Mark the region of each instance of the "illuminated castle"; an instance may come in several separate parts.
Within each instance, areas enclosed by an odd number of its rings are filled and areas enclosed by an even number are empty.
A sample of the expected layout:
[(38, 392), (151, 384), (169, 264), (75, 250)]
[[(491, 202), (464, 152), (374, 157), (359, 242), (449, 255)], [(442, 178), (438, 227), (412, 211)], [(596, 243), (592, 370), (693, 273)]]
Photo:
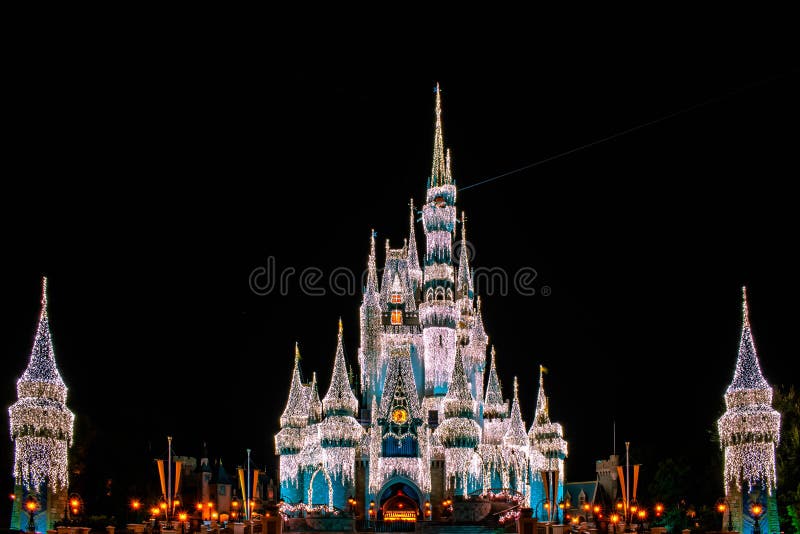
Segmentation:
[(68, 479), (68, 448), (71, 444), (72, 438), (74, 415), (66, 406), (67, 390), (56, 365), (47, 312), (47, 281), (45, 277), (42, 289), (42, 306), (29, 364), (17, 382), (18, 400), (9, 408), (10, 434), (15, 446), (13, 473), (15, 480), (15, 496), (11, 524), (12, 529), (27, 530), (29, 513), (26, 507), (30, 502), (29, 497), (35, 498), (34, 519), (36, 531), (43, 532), (53, 528), (53, 523), (63, 517), (66, 503)]
[[(550, 421), (541, 368), (537, 404), (532, 426), (527, 431), (521, 414), (515, 378), (513, 400), (504, 399), (495, 366), (495, 352), (492, 348), (485, 387), (488, 337), (483, 324), (480, 299), (475, 293), (467, 248), (465, 218), (457, 219), (455, 182), (452, 176), (449, 150), (445, 152), (441, 116), (441, 93), (436, 89), (433, 161), (422, 212), (415, 212), (411, 203), (408, 241), (398, 250), (385, 246), (385, 264), (379, 285), (374, 231), (371, 237), (366, 285), (360, 310), (359, 386), (357, 395), (348, 376), (343, 348), (341, 321), (329, 389), (321, 401), (316, 375), (304, 383), (297, 348), (288, 399), (275, 440), (279, 460), (281, 497), (289, 506), (306, 507), (329, 505), (345, 510), (354, 504), (363, 518), (373, 509), (374, 517), (427, 519), (438, 515), (437, 505), (446, 497), (509, 490), (531, 506), (542, 520), (547, 500), (555, 502), (563, 496), (564, 465), (567, 449), (561, 425)], [(420, 262), (415, 233), (416, 215), (420, 213), (426, 246)], [(547, 498), (543, 475), (558, 492)], [(460, 226), (461, 241), (455, 241), (457, 222)]]
[(718, 429), (721, 445), (724, 449), (724, 475), (727, 506), (723, 525), (743, 534), (752, 534), (757, 520), (760, 533), (776, 534), (780, 531), (775, 494), (777, 484), (776, 473), (775, 450), (780, 438), (780, 414), (772, 408), (772, 389), (762, 375), (755, 347), (750, 324), (746, 293), (743, 288), (743, 324), (738, 356), (733, 380), (725, 394), (726, 411), (718, 421)]

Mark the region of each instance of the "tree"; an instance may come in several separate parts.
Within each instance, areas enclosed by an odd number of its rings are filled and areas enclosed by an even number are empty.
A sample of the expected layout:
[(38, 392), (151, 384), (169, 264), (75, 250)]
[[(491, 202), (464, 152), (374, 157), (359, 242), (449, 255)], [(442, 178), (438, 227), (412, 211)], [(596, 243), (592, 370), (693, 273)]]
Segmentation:
[(773, 406), (781, 415), (781, 439), (776, 452), (778, 489), (777, 497), (781, 527), (786, 534), (800, 534), (800, 396), (793, 386), (781, 386), (774, 391)]

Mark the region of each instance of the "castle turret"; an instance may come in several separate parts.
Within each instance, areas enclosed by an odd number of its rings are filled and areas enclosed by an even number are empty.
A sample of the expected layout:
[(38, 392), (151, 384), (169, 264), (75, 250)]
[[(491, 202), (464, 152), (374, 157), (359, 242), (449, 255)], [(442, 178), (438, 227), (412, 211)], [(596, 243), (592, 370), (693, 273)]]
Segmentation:
[(27, 520), (22, 524), (20, 510), (25, 496), (34, 495), (39, 502), (39, 512), (35, 520), (37, 530), (42, 531), (52, 528), (53, 523), (63, 511), (68, 481), (68, 449), (72, 441), (74, 414), (66, 407), (67, 389), (57, 367), (49, 324), (47, 305), (47, 279), (43, 278), (40, 316), (28, 365), (17, 382), (18, 400), (9, 408), (10, 434), (14, 444), (14, 454), (13, 474), (17, 487), (15, 491), (15, 506), (12, 516), (12, 527), (24, 530)]
[(279, 470), (281, 489), (281, 493), (288, 502), (297, 502), (298, 494), (297, 484), (300, 473), (300, 453), (305, 443), (306, 430), (309, 420), (309, 395), (308, 388), (302, 384), (300, 369), (300, 351), (296, 343), (294, 364), (287, 403), (280, 419), (281, 430), (275, 435), (275, 453), (280, 455)]
[(469, 389), (460, 351), (457, 351), (448, 391), (443, 402), (445, 419), (435, 431), (439, 443), (444, 447), (445, 457), (445, 471), (447, 486), (461, 491), (466, 495), (469, 489), (469, 481), (470, 475), (475, 475), (479, 467), (475, 465), (476, 455), (475, 450), (481, 439), (481, 428), (475, 420), (475, 401)]
[(763, 376), (756, 351), (750, 324), (746, 291), (743, 287), (743, 323), (738, 354), (733, 380), (725, 394), (726, 412), (718, 421), (720, 444), (725, 453), (724, 482), (730, 520), (736, 531), (746, 534), (753, 532), (757, 514), (753, 514), (753, 506), (759, 504), (763, 511), (759, 519), (761, 532), (777, 533), (779, 529), (774, 491), (777, 485), (775, 457), (775, 450), (780, 438), (780, 414), (772, 408), (772, 389)]
[(377, 372), (377, 368), (381, 350), (380, 344), (381, 318), (382, 314), (376, 264), (375, 239), (375, 233), (373, 229), (370, 239), (370, 251), (367, 264), (367, 280), (360, 310), (360, 344), (358, 354), (359, 366), (361, 373), (361, 383), (362, 403), (365, 407), (373, 395), (380, 395)]
[(528, 464), (527, 460), (529, 439), (525, 429), (525, 424), (522, 418), (518, 394), (518, 385), (516, 375), (514, 381), (514, 396), (507, 430), (503, 438), (505, 465), (508, 472), (508, 484), (521, 493), (526, 493)]
[[(340, 318), (337, 345), (330, 386), (322, 402), (326, 418), (318, 425), (319, 429), (320, 444), (324, 452), (324, 462), (326, 470), (334, 477), (341, 478), (344, 485), (348, 485), (353, 479), (355, 460), (355, 449), (360, 443), (364, 431), (354, 416), (358, 413), (358, 402), (350, 386), (346, 368), (343, 344), (343, 332), (342, 323)], [(340, 504), (344, 504), (343, 497)]]
[(426, 250), (424, 264), (423, 300), (419, 308), (419, 316), (423, 329), (425, 368), (425, 394), (441, 396), (446, 394), (455, 356), (457, 312), (455, 302), (454, 272), (452, 262), (452, 239), (456, 218), (456, 189), (451, 175), (447, 170), (445, 158), (441, 114), (441, 92), (437, 83), (436, 92), (435, 126), (432, 170), (429, 178), (425, 204), (423, 208), (423, 221), (426, 237)]
[(415, 229), (415, 213), (413, 199), (411, 199), (410, 204), (409, 230), (408, 247), (408, 252), (407, 256), (409, 277), (412, 283), (412, 287), (415, 294), (420, 291), (422, 286), (423, 274), (420, 265), (417, 247)]
[[(528, 434), (531, 452), (529, 461), (531, 473), (531, 480), (542, 481), (542, 471), (553, 473), (547, 476), (552, 479), (550, 483), (552, 498), (547, 500), (557, 501), (563, 494), (564, 472), (564, 461), (568, 453), (567, 444), (563, 437), (563, 430), (561, 424), (550, 422), (548, 400), (545, 394), (543, 376), (547, 370), (540, 364), (539, 389), (533, 423)], [(546, 498), (538, 484), (532, 484), (531, 499)], [(550, 519), (543, 517), (539, 519)]]

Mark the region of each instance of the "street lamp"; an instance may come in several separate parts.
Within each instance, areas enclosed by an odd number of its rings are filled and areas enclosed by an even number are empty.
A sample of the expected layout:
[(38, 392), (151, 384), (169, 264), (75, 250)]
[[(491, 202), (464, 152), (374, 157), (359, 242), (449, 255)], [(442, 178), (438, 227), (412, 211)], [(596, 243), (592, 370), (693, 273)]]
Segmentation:
[(617, 525), (620, 519), (620, 515), (615, 513), (611, 515), (610, 519), (614, 529), (614, 534), (616, 534), (617, 530)]
[(760, 534), (759, 518), (763, 510), (762, 506), (758, 504), (754, 504), (751, 508), (751, 512), (753, 516), (755, 521), (753, 530), (753, 534)]
[(35, 514), (39, 507), (39, 503), (35, 496), (29, 495), (25, 501), (25, 509), (29, 516), (29, 520), (27, 526), (27, 532), (36, 532), (35, 523)]
[(729, 504), (726, 497), (722, 497), (717, 500), (715, 506), (717, 511), (723, 516), (722, 519), (723, 523), (721, 527), (724, 529), (724, 516), (727, 511), (728, 515), (728, 526), (727, 530), (730, 532), (733, 531), (732, 512)]
[(588, 523), (589, 519), (589, 512), (591, 509), (591, 505), (588, 503), (584, 503), (581, 507), (584, 512), (584, 517), (586, 522)]
[(558, 523), (559, 524), (563, 524), (563, 516), (565, 507), (565, 503), (562, 499), (558, 504), (559, 511), (558, 511), (556, 519)]

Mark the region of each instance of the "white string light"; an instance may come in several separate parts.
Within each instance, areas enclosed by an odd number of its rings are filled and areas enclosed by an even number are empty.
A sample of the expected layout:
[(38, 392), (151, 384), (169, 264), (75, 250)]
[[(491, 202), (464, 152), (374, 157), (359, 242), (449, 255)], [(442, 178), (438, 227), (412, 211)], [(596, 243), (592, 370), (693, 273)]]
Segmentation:
[(743, 325), (734, 377), (725, 394), (726, 411), (718, 421), (718, 431), (725, 458), (724, 474), (726, 495), (731, 491), (738, 492), (745, 480), (750, 487), (759, 486), (771, 494), (777, 485), (775, 455), (775, 449), (780, 439), (780, 414), (772, 408), (772, 389), (762, 375), (752, 335), (745, 287), (743, 289)]
[(47, 310), (47, 281), (44, 277), (42, 288), (42, 306), (29, 364), (17, 382), (18, 399), (9, 409), (11, 439), (15, 442), (13, 475), (18, 484), (22, 485), (34, 492), (45, 482), (52, 491), (66, 487), (68, 483), (68, 449), (72, 442), (74, 415), (66, 406), (67, 390), (56, 364)]

